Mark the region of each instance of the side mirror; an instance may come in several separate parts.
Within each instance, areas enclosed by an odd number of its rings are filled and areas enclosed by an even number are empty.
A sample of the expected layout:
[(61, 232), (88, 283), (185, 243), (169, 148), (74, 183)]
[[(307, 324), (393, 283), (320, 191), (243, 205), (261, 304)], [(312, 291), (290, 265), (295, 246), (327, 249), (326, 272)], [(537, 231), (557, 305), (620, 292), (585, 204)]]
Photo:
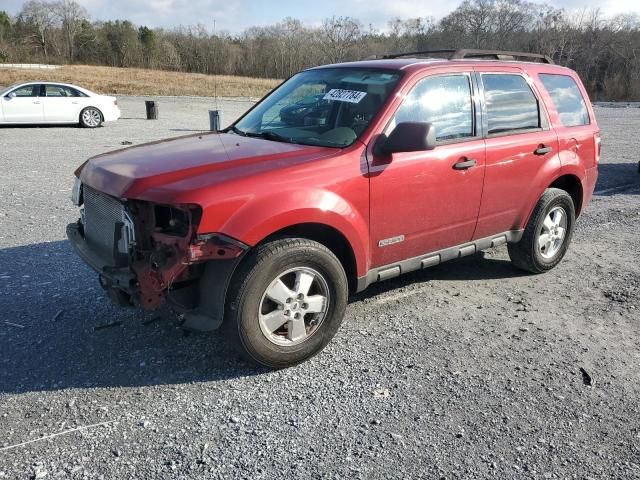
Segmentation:
[(421, 122), (402, 122), (397, 124), (388, 137), (381, 139), (382, 143), (378, 147), (379, 152), (386, 154), (391, 154), (399, 152), (411, 152), (431, 150), (435, 148), (436, 144), (436, 135), (435, 128), (431, 123)]
[(16, 96), (15, 92), (10, 92), (10, 93), (6, 95), (6, 97), (11, 99), (16, 97)]

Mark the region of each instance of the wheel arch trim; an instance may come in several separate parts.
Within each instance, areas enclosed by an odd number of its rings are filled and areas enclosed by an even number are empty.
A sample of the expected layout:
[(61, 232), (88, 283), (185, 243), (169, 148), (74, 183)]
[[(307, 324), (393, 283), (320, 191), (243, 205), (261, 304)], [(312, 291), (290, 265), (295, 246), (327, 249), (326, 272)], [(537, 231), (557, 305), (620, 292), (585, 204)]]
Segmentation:
[[(563, 167), (557, 171), (541, 190), (537, 191), (535, 196), (530, 203), (529, 211), (519, 226), (522, 230), (525, 228), (531, 217), (539, 200), (543, 196), (545, 191), (550, 188), (559, 188), (566, 191), (571, 196), (574, 203), (577, 218), (585, 203), (585, 177), (584, 170), (572, 167)], [(580, 205), (576, 205), (576, 200), (570, 191), (567, 191), (563, 184), (566, 181), (572, 182), (577, 180), (580, 190)]]

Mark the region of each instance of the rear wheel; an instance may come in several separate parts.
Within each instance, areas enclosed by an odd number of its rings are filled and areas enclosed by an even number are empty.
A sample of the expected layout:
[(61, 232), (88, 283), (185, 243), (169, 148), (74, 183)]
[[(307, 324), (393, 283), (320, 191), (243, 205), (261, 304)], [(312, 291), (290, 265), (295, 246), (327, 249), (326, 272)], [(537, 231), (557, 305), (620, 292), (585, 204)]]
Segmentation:
[(103, 122), (103, 118), (101, 112), (97, 108), (93, 107), (87, 107), (81, 111), (80, 116), (80, 125), (86, 128), (96, 128), (100, 126)]
[(519, 268), (532, 273), (542, 273), (555, 267), (563, 258), (571, 241), (575, 222), (575, 207), (569, 194), (563, 190), (551, 188), (546, 190), (536, 206), (532, 215), (525, 229), (522, 239), (517, 243), (508, 245), (508, 252), (513, 264)]
[(294, 365), (311, 357), (324, 348), (333, 337), (341, 324), (348, 299), (348, 287), (346, 275), (341, 264), (332, 252), (319, 243), (305, 239), (290, 238), (278, 240), (259, 246), (245, 258), (235, 274), (227, 296), (227, 307), (225, 311), (225, 331), (248, 358), (260, 364), (273, 368), (282, 368)]

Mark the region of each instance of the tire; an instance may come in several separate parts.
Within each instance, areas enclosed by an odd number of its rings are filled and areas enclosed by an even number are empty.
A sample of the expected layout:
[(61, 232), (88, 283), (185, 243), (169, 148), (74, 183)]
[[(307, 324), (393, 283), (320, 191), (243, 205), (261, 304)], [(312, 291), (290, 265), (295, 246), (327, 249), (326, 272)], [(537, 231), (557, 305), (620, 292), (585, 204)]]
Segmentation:
[(348, 299), (348, 284), (345, 272), (340, 262), (330, 250), (317, 242), (300, 238), (286, 238), (273, 241), (259, 246), (248, 254), (236, 270), (227, 294), (223, 332), (248, 359), (261, 365), (276, 369), (292, 366), (310, 358), (322, 350), (334, 336), (342, 322)]
[(555, 188), (548, 188), (538, 202), (525, 229), (523, 236), (519, 242), (508, 245), (509, 256), (513, 264), (520, 269), (533, 273), (543, 273), (555, 267), (563, 258), (571, 241), (575, 225), (575, 207), (572, 199), (566, 191)]
[(79, 121), (80, 125), (85, 128), (95, 128), (99, 127), (102, 123), (104, 118), (100, 110), (94, 107), (86, 107), (80, 112)]

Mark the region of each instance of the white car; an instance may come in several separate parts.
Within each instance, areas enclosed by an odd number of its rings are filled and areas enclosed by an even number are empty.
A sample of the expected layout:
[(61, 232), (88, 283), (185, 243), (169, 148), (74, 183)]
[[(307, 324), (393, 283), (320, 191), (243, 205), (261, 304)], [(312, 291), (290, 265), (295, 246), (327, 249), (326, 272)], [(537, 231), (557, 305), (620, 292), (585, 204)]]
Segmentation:
[(69, 84), (50, 82), (30, 82), (17, 84), (0, 91), (0, 124), (79, 124), (84, 127), (95, 128), (99, 126), (104, 122), (115, 121), (120, 117), (120, 111), (115, 97), (100, 95), (83, 88)]

